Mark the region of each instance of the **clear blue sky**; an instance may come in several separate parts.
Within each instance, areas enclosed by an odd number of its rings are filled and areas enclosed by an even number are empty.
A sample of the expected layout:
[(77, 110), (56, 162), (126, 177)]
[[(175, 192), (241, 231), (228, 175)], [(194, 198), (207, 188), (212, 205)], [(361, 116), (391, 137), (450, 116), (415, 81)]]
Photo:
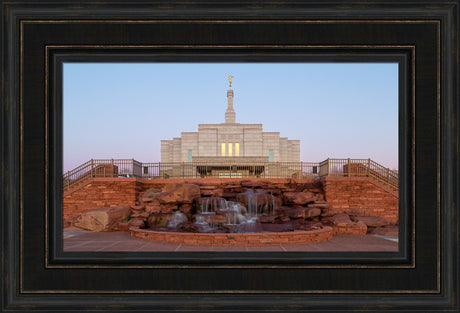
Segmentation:
[(301, 160), (318, 162), (330, 158), (370, 158), (391, 169), (398, 169), (398, 65), (394, 63), (64, 63), (64, 173), (93, 158), (133, 158), (141, 162), (160, 162), (160, 140), (181, 136), (181, 132), (197, 132), (198, 124), (223, 123), (227, 102), (228, 76), (233, 75), (234, 105), (237, 123), (262, 123), (265, 131), (279, 131), (281, 136), (301, 140)]

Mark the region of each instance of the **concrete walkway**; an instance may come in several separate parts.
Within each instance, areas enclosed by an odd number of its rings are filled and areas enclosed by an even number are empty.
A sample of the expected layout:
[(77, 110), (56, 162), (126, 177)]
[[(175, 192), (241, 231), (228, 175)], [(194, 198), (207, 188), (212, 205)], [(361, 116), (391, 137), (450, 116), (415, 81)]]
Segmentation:
[(332, 251), (336, 252), (341, 251), (397, 251), (398, 247), (398, 241), (396, 237), (365, 235), (340, 235), (334, 236), (331, 240), (317, 243), (294, 245), (285, 244), (281, 245), (265, 246), (243, 246), (239, 247), (227, 246), (195, 246), (179, 244), (148, 241), (130, 237), (128, 232), (94, 232), (79, 230), (75, 228), (64, 229), (64, 251), (68, 252), (73, 251), (144, 251), (148, 252), (167, 251), (271, 251)]

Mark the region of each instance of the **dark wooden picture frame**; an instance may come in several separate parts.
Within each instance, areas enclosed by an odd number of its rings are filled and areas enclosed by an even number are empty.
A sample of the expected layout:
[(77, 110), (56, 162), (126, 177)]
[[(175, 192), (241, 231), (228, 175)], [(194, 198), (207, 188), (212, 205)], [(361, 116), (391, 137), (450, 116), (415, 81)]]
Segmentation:
[[(1, 311), (26, 312), (57, 310), (61, 312), (102, 311), (156, 312), (177, 311), (231, 312), (268, 311), (323, 312), (388, 311), (459, 312), (458, 231), (458, 80), (458, 1), (422, 3), (416, 2), (359, 2), (337, 4), (331, 1), (320, 3), (302, 1), (247, 3), (229, 2), (212, 4), (205, 2), (102, 1), (28, 3), (24, 0), (2, 3), (2, 55), (3, 91), (1, 117), (2, 149), (2, 280)], [(401, 243), (399, 253), (249, 253), (245, 254), (202, 252), (176, 253), (63, 253), (60, 215), (62, 180), (62, 95), (55, 86), (62, 81), (62, 60), (79, 55), (105, 61), (119, 60), (128, 57), (160, 61), (176, 60), (181, 57), (226, 60), (253, 61), (271, 55), (270, 61), (288, 62), (306, 55), (317, 59), (341, 60), (341, 56), (370, 60), (384, 57), (401, 59), (400, 84), (402, 88), (399, 112), (400, 215), (404, 223), (400, 236)]]

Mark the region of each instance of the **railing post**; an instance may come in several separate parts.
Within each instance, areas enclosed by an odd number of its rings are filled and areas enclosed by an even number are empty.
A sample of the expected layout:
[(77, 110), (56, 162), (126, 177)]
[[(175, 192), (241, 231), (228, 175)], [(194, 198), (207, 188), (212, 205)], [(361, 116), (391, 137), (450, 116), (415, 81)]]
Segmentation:
[(387, 168), (387, 185), (390, 185), (390, 168)]
[(367, 175), (369, 178), (370, 174), (371, 160), (369, 157), (368, 162)]
[(112, 157), (111, 171), (111, 177), (114, 177), (114, 160)]
[(348, 159), (348, 177), (352, 176), (351, 175), (351, 161), (349, 157)]
[(329, 159), (328, 157), (326, 161), (327, 163), (327, 169), (326, 176), (329, 176), (330, 170), (330, 164)]
[(95, 176), (94, 169), (94, 161), (95, 160), (91, 159), (91, 177), (94, 177)]

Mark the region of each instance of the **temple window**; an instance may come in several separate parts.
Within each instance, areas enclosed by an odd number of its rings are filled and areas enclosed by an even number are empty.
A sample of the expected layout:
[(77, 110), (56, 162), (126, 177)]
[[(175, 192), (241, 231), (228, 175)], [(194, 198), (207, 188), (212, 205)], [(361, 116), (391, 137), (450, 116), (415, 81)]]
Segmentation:
[(221, 143), (221, 156), (226, 156), (226, 143)]

